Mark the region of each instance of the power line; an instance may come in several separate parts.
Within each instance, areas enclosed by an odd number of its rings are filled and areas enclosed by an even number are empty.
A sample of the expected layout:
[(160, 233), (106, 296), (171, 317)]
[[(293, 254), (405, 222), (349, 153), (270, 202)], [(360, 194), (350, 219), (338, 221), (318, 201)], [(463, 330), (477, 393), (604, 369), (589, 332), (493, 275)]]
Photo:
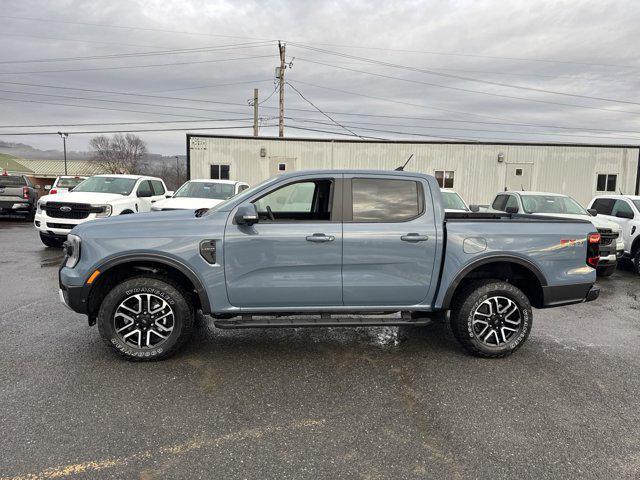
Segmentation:
[[(351, 55), (340, 52), (336, 52), (293, 43), (293, 45), (310, 50), (337, 56), (349, 58), (384, 66), (450, 78), (498, 86), (542, 93), (558, 95), (617, 103), (640, 105), (640, 102), (636, 102), (619, 99), (615, 99), (576, 94), (565, 92), (561, 92), (550, 90), (511, 84), (480, 79), (426, 69), (391, 63), (373, 59)], [(475, 92), (479, 94), (484, 92)]]
[(336, 125), (342, 128), (352, 134), (360, 138), (362, 138), (361, 136), (354, 132), (337, 121), (333, 119), (333, 118), (323, 111), (312, 102), (308, 99), (293, 85), (289, 81), (285, 82), (302, 98), (319, 112), (330, 120)]
[(198, 120), (178, 120), (156, 121), (121, 122), (84, 123), (58, 124), (43, 124), (21, 125), (0, 125), (0, 128), (31, 128), (54, 127), (76, 127), (99, 126), (137, 125), (154, 124), (164, 124), (187, 123), (202, 123), (226, 121), (247, 121), (252, 119), (248, 117), (241, 117), (239, 118), (231, 118), (209, 119), (205, 118)]
[(92, 60), (115, 59), (135, 57), (158, 56), (186, 54), (199, 53), (206, 53), (229, 50), (235, 50), (243, 48), (253, 48), (269, 46), (268, 42), (244, 42), (244, 43), (182, 49), (161, 50), (142, 52), (136, 52), (100, 55), (69, 57), (63, 57), (39, 59), (14, 60), (0, 61), (0, 64), (12, 64), (47, 63), (56, 62), (77, 61)]
[[(120, 133), (160, 132), (173, 131), (211, 130), (219, 130), (238, 129), (253, 128), (252, 124), (248, 126), (244, 125), (239, 126), (208, 127), (193, 129), (195, 128), (179, 128), (157, 129), (106, 130), (86, 131), (74, 131), (64, 132), (70, 135), (91, 134)], [(9, 136), (50, 135), (58, 135), (58, 132), (16, 132), (0, 133), (0, 136)]]
[(422, 81), (410, 79), (361, 70), (348, 67), (340, 66), (303, 58), (296, 57), (296, 60), (312, 63), (374, 76), (378, 77), (391, 79), (411, 83), (424, 85), (464, 92), (511, 99), (546, 104), (604, 111), (626, 114), (637, 115), (639, 112), (632, 112), (621, 110), (610, 109), (577, 104), (573, 104), (550, 101), (489, 92), (481, 91)]
[(258, 56), (248, 56), (225, 59), (218, 59), (197, 61), (185, 62), (179, 62), (158, 64), (136, 65), (123, 66), (103, 67), (90, 68), (72, 69), (48, 70), (13, 72), (0, 72), (0, 75), (19, 75), (28, 74), (51, 73), (78, 72), (111, 70), (132, 69), (173, 66), (184, 65), (204, 64), (254, 59), (265, 58), (270, 58), (274, 55), (262, 55)]

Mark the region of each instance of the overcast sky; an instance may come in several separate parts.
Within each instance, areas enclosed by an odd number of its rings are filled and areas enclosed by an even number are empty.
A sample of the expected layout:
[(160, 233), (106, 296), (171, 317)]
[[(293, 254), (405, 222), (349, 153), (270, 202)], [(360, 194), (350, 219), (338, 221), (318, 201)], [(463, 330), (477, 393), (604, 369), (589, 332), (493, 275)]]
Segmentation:
[[(10, 136), (1, 133), (189, 128), (193, 133), (204, 127), (250, 126), (253, 109), (247, 104), (255, 87), (260, 89), (261, 135), (277, 135), (277, 93), (266, 99), (274, 90), (274, 69), (278, 64), (277, 39), (287, 42), (287, 60), (293, 62), (286, 78), (308, 101), (286, 86), (286, 136), (314, 137), (343, 134), (382, 138), (451, 139), (640, 144), (640, 1), (452, 1), (316, 2), (296, 0), (268, 1), (107, 1), (3, 0), (0, 18), (0, 140), (26, 143), (41, 148), (60, 148), (58, 135)], [(185, 131), (139, 132), (153, 153), (184, 154)], [(90, 134), (70, 134), (69, 149), (86, 151)], [(208, 133), (251, 134), (251, 128), (207, 131)], [(131, 125), (79, 125), (124, 122)], [(333, 135), (303, 129), (325, 130)]]

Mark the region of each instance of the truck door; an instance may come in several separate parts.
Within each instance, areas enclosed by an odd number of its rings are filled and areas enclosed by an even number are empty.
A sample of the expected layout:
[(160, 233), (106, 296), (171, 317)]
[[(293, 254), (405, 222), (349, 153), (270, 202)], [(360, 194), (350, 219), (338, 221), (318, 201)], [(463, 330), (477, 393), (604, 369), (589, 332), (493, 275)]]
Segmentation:
[(413, 305), (422, 302), (426, 296), (432, 281), (436, 251), (436, 226), (429, 184), (420, 178), (376, 175), (345, 175), (343, 199), (343, 303), (349, 306), (365, 306), (376, 305), (394, 306)]
[(297, 177), (284, 184), (280, 184), (250, 200), (258, 210), (259, 222), (251, 226), (235, 224), (232, 212), (227, 222), (224, 241), (225, 275), (229, 302), (234, 306), (254, 308), (267, 307), (273, 309), (302, 306), (307, 307), (342, 306), (342, 234), (341, 211), (338, 207), (341, 196), (341, 174), (328, 176)]

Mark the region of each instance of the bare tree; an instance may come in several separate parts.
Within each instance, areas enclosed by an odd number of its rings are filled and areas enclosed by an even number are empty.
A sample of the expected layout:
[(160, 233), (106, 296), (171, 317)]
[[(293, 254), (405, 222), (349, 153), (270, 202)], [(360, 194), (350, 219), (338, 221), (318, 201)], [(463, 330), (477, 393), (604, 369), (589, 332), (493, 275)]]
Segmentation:
[(89, 143), (94, 152), (93, 158), (109, 173), (128, 173), (133, 174), (140, 173), (141, 165), (141, 159), (146, 155), (147, 151), (146, 143), (139, 136), (128, 133), (124, 135), (120, 134), (116, 134), (109, 138), (108, 136), (102, 135), (91, 138)]

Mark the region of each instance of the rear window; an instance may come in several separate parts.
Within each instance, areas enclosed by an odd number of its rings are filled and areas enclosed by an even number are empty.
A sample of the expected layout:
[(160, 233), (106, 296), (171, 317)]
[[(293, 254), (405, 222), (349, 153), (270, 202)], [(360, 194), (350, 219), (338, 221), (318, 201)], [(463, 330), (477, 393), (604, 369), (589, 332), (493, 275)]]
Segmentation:
[(27, 182), (25, 180), (23, 176), (17, 175), (0, 175), (0, 187), (16, 187), (27, 186)]
[(592, 208), (596, 210), (598, 214), (605, 215), (611, 215), (615, 201), (614, 199), (598, 198), (592, 203)]
[(422, 211), (421, 191), (417, 181), (403, 180), (377, 179), (353, 179), (352, 184), (353, 216), (353, 222), (399, 222), (406, 221), (418, 216)]

